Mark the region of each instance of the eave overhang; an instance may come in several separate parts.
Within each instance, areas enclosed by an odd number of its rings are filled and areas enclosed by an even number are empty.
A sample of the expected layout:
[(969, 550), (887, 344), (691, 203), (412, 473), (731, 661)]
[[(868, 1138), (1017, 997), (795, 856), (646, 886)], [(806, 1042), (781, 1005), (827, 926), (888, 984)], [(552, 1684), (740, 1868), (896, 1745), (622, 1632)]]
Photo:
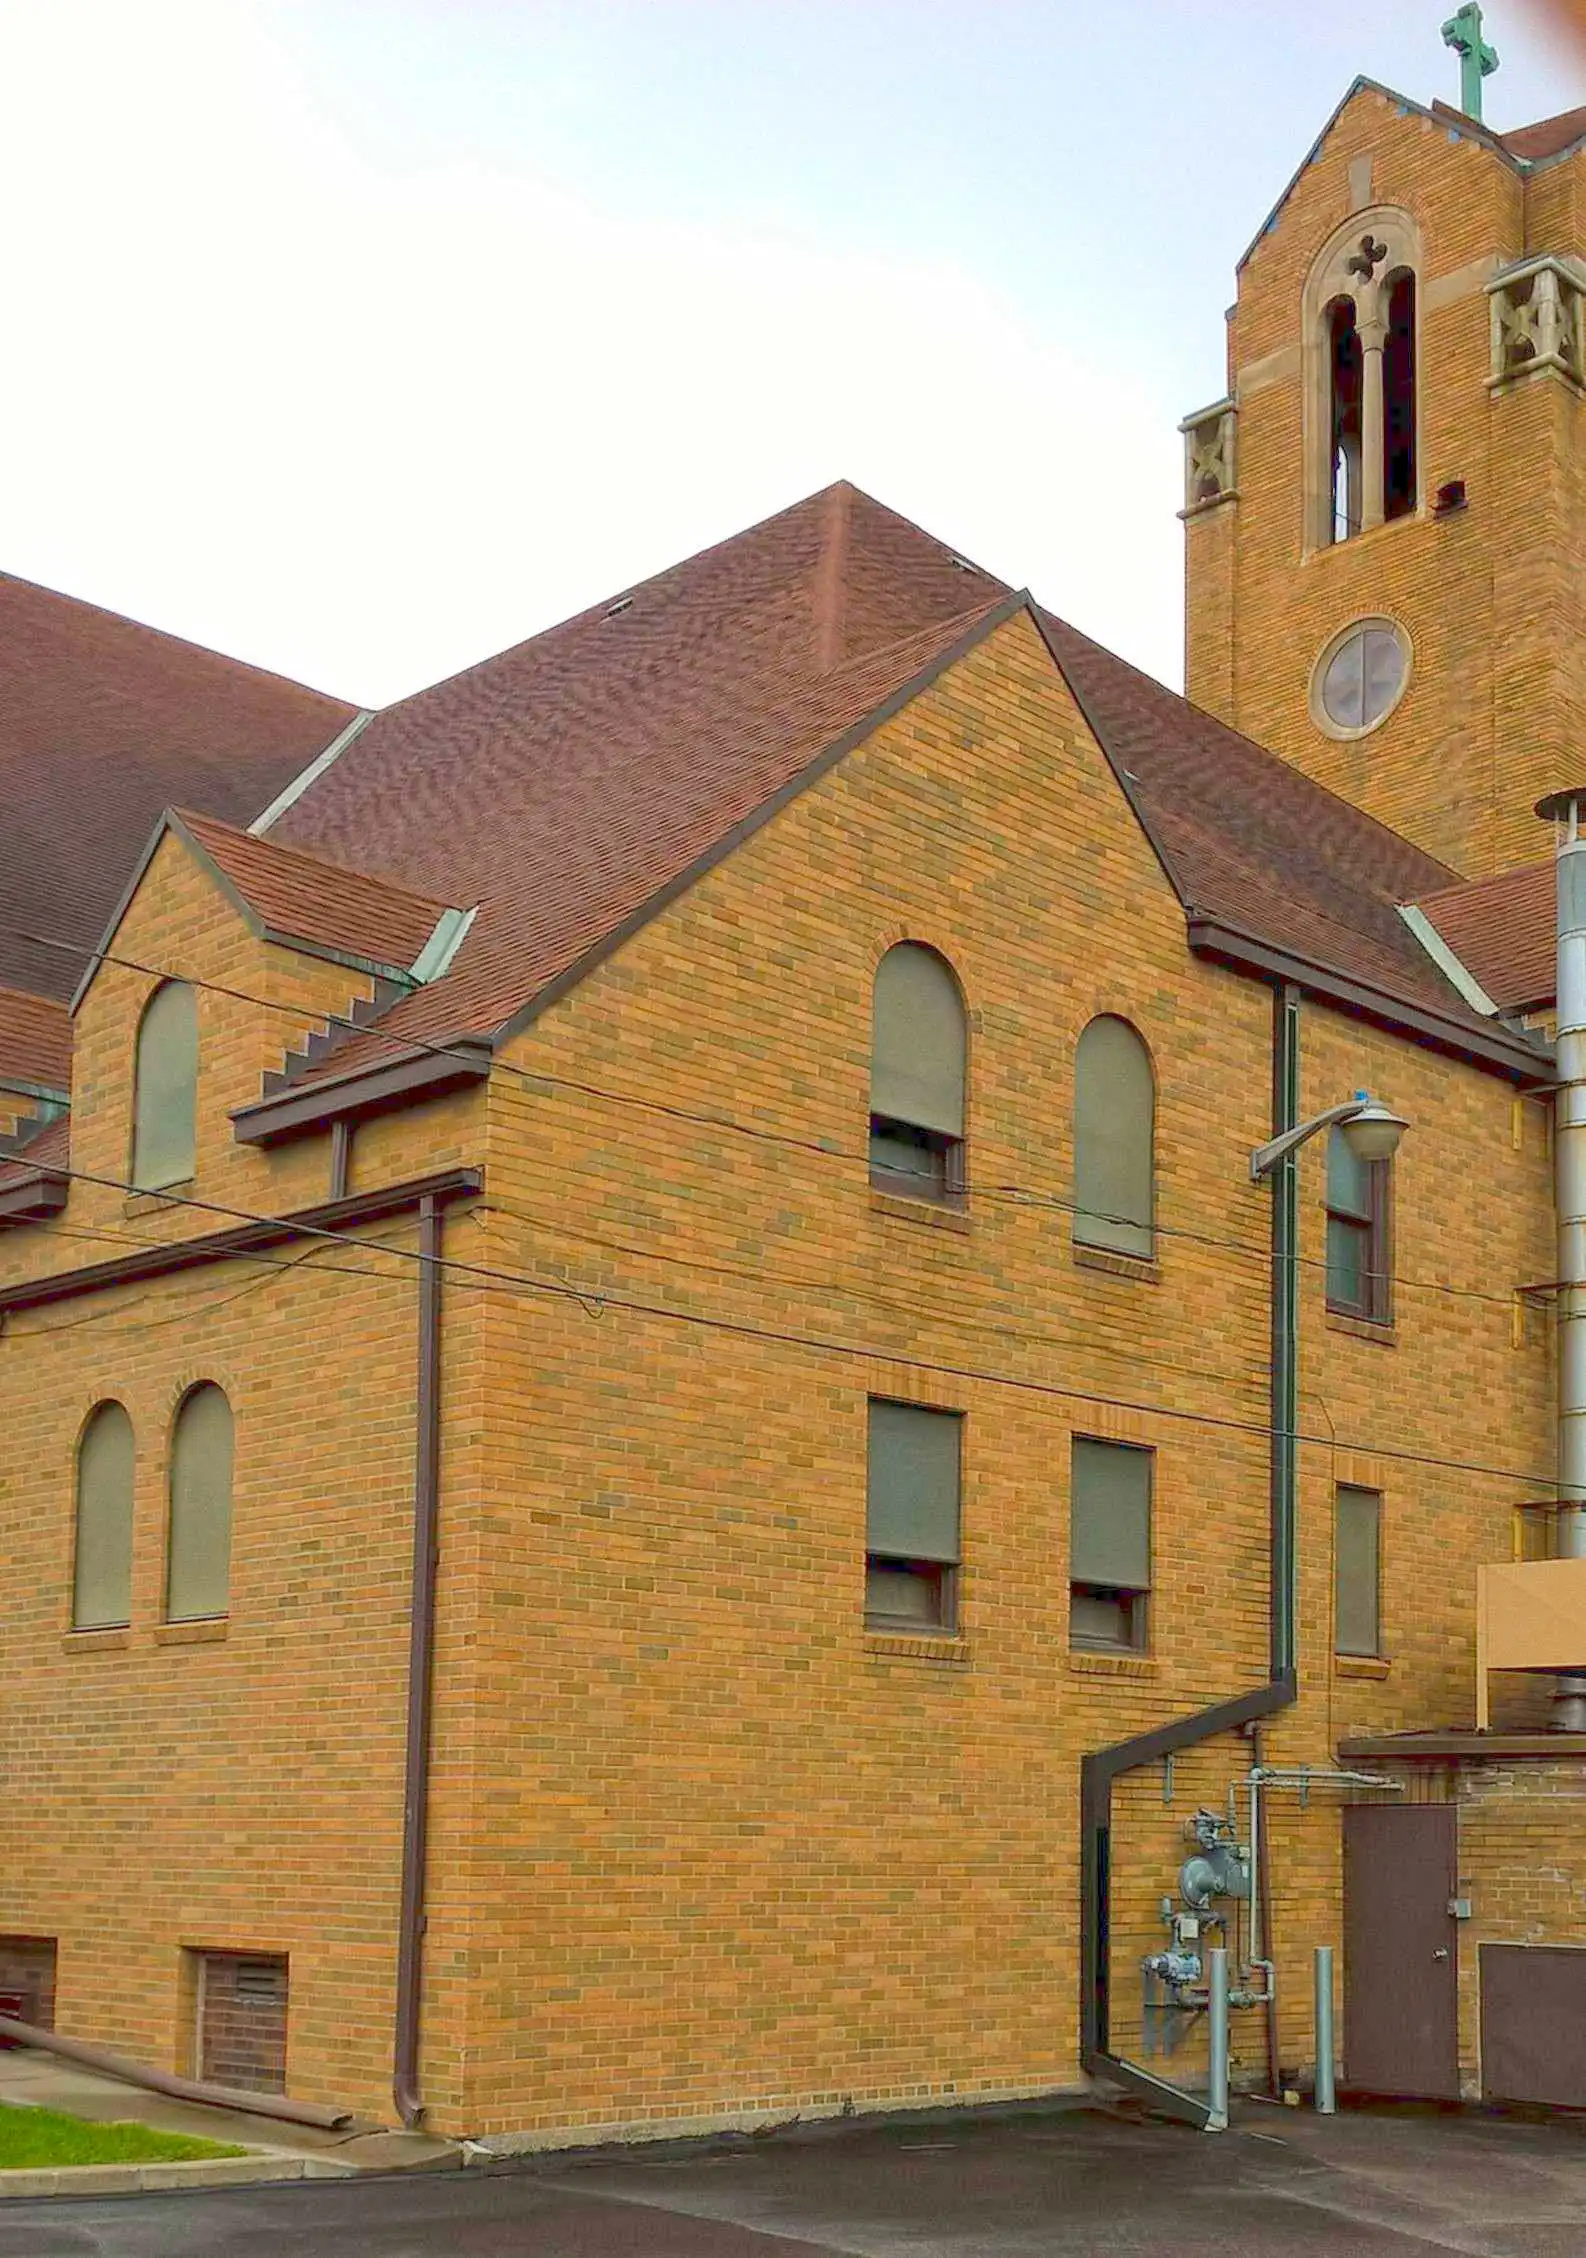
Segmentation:
[[(0, 1290), (0, 1318), (23, 1310), (267, 1251), (304, 1235), (349, 1231), (413, 1210), (425, 1199), (448, 1202), (477, 1195), (483, 1189), (483, 1170), (462, 1167), (369, 1190), (275, 1218), (247, 1221), (198, 1237), (145, 1248), (110, 1260), (25, 1281)], [(51, 1180), (64, 1202), (66, 1182), (58, 1177)]]
[(1426, 1046), (1527, 1084), (1550, 1083), (1555, 1073), (1549, 1051), (1499, 1027), (1484, 1030), (1394, 996), (1320, 961), (1302, 958), (1227, 923), (1191, 914), (1188, 920), (1189, 945), (1195, 953), (1246, 974), (1291, 981), (1304, 992), (1395, 1033), (1405, 1034)]
[(320, 1132), (336, 1121), (357, 1121), (487, 1080), (493, 1053), (488, 1039), (463, 1035), (412, 1054), (295, 1087), (290, 1085), (231, 1114), (237, 1142), (266, 1147)]

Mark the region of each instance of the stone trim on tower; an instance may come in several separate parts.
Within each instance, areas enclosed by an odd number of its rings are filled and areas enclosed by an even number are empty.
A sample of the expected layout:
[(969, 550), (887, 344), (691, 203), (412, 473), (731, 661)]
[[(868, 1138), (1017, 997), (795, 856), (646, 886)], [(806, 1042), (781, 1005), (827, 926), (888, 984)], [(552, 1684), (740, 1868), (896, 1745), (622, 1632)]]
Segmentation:
[(1486, 381), (1489, 389), (1496, 389), (1545, 370), (1557, 371), (1579, 387), (1586, 388), (1586, 268), (1574, 259), (1543, 253), (1502, 269), (1487, 283), (1491, 325), (1491, 369)]
[(1228, 396), (1186, 417), (1178, 426), (1185, 439), (1185, 505), (1179, 514), (1183, 519), (1237, 498), (1237, 403)]

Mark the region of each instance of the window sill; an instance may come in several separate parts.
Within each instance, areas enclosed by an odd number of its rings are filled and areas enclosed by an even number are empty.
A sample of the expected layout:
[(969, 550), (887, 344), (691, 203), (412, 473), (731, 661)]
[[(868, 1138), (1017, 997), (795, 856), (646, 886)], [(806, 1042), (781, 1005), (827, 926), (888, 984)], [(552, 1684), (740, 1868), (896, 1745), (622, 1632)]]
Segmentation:
[(1365, 1319), (1328, 1308), (1325, 1320), (1328, 1329), (1387, 1348), (1396, 1348), (1399, 1344), (1393, 1323)]
[(1154, 1657), (1136, 1652), (1111, 1652), (1099, 1649), (1072, 1648), (1067, 1655), (1068, 1668), (1073, 1672), (1115, 1678), (1119, 1677), (1150, 1678), (1159, 1674), (1159, 1664)]
[(1344, 553), (1355, 554), (1368, 549), (1383, 538), (1399, 532), (1407, 527), (1431, 522), (1434, 514), (1426, 503), (1418, 502), (1415, 508), (1404, 512), (1373, 527), (1360, 529), (1341, 541), (1311, 543), (1302, 550), (1302, 566)]
[(1333, 1662), (1334, 1675), (1338, 1677), (1382, 1681), (1389, 1676), (1392, 1666), (1390, 1658), (1346, 1655), (1334, 1655)]
[(229, 1616), (188, 1621), (161, 1623), (154, 1627), (153, 1636), (155, 1643), (161, 1645), (189, 1645), (224, 1641), (229, 1635)]
[(69, 1631), (62, 1636), (61, 1645), (63, 1653), (95, 1653), (127, 1650), (131, 1644), (131, 1631), (129, 1626), (107, 1626)]
[(884, 1192), (871, 1188), (870, 1204), (872, 1212), (908, 1222), (965, 1234), (971, 1230), (970, 1219), (962, 1206)]
[(967, 1667), (970, 1660), (970, 1647), (961, 1635), (949, 1632), (893, 1632), (866, 1625), (862, 1644), (866, 1653), (891, 1659), (919, 1661), (940, 1666)]
[(1162, 1275), (1160, 1265), (1154, 1258), (1132, 1256), (1080, 1243), (1073, 1243), (1071, 1250), (1075, 1265), (1096, 1269), (1115, 1276), (1142, 1282), (1159, 1283)]

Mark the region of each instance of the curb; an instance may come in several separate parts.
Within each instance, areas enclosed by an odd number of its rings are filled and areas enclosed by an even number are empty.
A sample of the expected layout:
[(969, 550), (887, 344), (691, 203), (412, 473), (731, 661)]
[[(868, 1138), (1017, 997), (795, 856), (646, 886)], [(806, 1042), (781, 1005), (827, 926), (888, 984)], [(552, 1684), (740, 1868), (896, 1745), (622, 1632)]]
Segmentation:
[(342, 2179), (359, 2177), (359, 2167), (329, 2158), (256, 2154), (239, 2157), (196, 2160), (0, 2170), (0, 2199), (119, 2195), (146, 2191), (220, 2187), (326, 2178)]

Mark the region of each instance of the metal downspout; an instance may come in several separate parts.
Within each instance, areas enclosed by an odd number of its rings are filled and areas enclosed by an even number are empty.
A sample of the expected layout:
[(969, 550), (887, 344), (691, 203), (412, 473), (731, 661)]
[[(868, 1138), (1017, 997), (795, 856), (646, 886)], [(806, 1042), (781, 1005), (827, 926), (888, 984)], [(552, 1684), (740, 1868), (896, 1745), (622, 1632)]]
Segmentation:
[[(1556, 1050), (1557, 1088), (1554, 1119), (1554, 1164), (1557, 1241), (1558, 1407), (1558, 1549), (1564, 1557), (1586, 1557), (1586, 841), (1580, 834), (1580, 811), (1586, 792), (1573, 790), (1543, 800), (1536, 810), (1556, 823)], [(1552, 1721), (1557, 1730), (1586, 1731), (1586, 1676), (1562, 1673), (1557, 1680)]]
[[(1113, 1782), (1126, 1772), (1277, 1712), (1296, 1701), (1295, 1519), (1298, 1407), (1297, 1338), (1298, 1329), (1297, 1158), (1290, 1153), (1272, 1175), (1269, 1493), (1270, 1540), (1269, 1681), (1225, 1702), (1083, 1757), (1081, 1767), (1081, 1927), (1080, 1982), (1081, 2064), (1086, 2073), (1121, 2083), (1162, 2112), (1207, 2130), (1215, 2121), (1210, 2105), (1112, 2053), (1110, 2027), (1111, 1797)], [(1272, 1055), (1272, 1135), (1277, 1136), (1298, 1125), (1299, 990), (1286, 982), (1274, 988)]]
[(419, 1236), (420, 1264), (411, 1607), (393, 2084), (393, 2099), (402, 2125), (412, 2129), (425, 2114), (418, 2077), (425, 1912), (425, 1888), (436, 1581), (440, 1423), (440, 1368), (442, 1213), (434, 1196), (426, 1196), (420, 1205)]

